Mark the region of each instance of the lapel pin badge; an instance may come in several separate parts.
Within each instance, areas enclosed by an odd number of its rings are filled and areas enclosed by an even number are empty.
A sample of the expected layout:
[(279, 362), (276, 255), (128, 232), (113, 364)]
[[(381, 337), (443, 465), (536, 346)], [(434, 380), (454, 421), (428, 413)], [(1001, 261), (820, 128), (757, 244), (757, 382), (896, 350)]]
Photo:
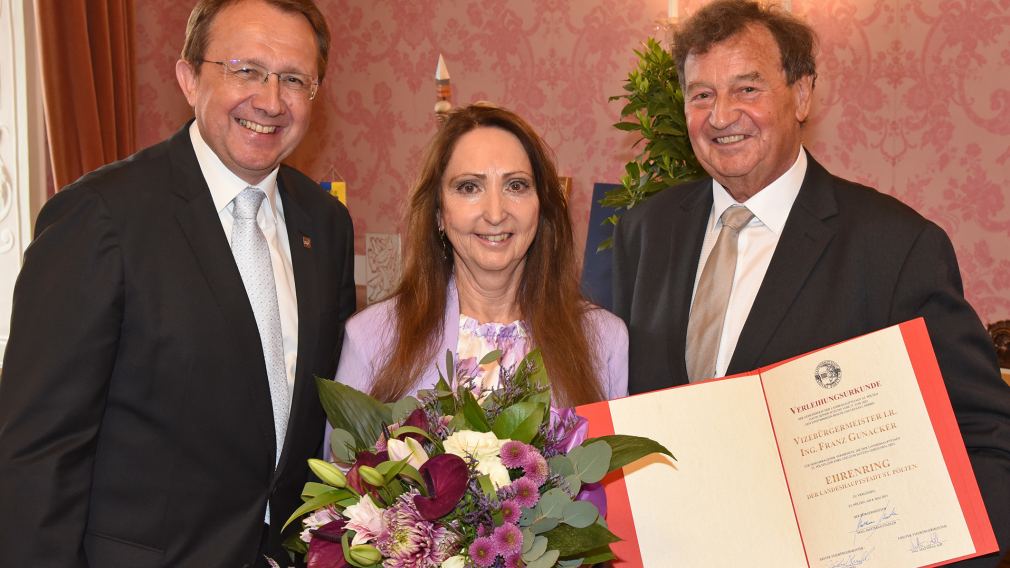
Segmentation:
[(312, 247), (312, 243), (311, 238), (307, 236), (303, 236), (302, 239), (302, 243), (304, 248), (307, 249), (311, 249)]

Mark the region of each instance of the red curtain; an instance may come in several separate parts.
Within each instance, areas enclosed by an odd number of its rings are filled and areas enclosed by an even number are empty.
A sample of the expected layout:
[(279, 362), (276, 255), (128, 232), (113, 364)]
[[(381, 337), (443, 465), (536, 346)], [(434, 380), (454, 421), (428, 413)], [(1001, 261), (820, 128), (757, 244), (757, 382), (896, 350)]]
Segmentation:
[(57, 188), (61, 188), (88, 172), (132, 153), (135, 145), (134, 120), (133, 49), (134, 11), (133, 0), (37, 0), (39, 38), (46, 124), (53, 176)]

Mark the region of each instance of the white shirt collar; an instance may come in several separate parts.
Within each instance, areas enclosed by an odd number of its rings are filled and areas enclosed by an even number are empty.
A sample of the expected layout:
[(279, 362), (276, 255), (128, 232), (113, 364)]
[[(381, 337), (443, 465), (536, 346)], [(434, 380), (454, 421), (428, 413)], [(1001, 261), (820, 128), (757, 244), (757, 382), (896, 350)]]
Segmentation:
[[(801, 145), (796, 161), (784, 174), (750, 198), (744, 203), (758, 221), (777, 234), (781, 234), (793, 204), (800, 190), (807, 168), (807, 156)], [(720, 183), (713, 179), (713, 216), (717, 223), (723, 212), (731, 206), (739, 204)]]
[(277, 178), (279, 166), (274, 168), (266, 177), (257, 184), (253, 185), (246, 182), (229, 169), (203, 139), (195, 120), (190, 127), (189, 132), (195, 153), (205, 180), (209, 187), (216, 210), (220, 213), (231, 204), (232, 200), (244, 189), (251, 186), (260, 188), (266, 195), (265, 201), (268, 205), (271, 218), (278, 212), (277, 201)]

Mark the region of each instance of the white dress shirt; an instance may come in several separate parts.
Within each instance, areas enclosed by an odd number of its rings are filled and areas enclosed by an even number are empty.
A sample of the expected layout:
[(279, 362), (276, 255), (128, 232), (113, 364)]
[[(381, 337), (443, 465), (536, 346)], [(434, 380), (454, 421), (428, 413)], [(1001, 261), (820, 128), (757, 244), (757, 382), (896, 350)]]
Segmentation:
[[(747, 317), (766, 273), (785, 224), (800, 189), (807, 167), (806, 153), (801, 147), (797, 158), (792, 167), (780, 177), (743, 203), (755, 215), (739, 233), (737, 263), (725, 319), (721, 333), (716, 366), (716, 378), (725, 375)], [(693, 301), (701, 274), (722, 228), (720, 217), (725, 210), (738, 203), (717, 181), (713, 180), (713, 205), (708, 222), (694, 285)]]
[[(257, 215), (257, 222), (264, 235), (269, 247), (277, 295), (283, 341), (285, 367), (290, 401), (292, 397), (297, 359), (298, 333), (298, 321), (297, 302), (289, 244), (281, 199), (278, 194), (277, 179), (279, 168), (275, 168), (260, 183), (253, 186), (262, 190), (267, 195)], [(230, 243), (233, 223), (233, 199), (250, 184), (246, 182), (229, 170), (203, 139), (195, 121), (189, 129), (191, 139), (203, 176), (207, 183), (225, 235)]]

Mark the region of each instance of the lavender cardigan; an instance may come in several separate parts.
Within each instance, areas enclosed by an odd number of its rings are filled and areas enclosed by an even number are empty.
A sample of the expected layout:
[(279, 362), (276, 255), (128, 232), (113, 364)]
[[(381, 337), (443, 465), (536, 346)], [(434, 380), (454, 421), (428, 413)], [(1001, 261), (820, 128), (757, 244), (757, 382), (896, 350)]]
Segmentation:
[[(336, 380), (362, 391), (368, 391), (378, 371), (391, 351), (392, 337), (393, 300), (387, 300), (368, 307), (348, 320), (336, 376)], [(590, 328), (589, 338), (595, 351), (597, 373), (604, 384), (604, 391), (608, 400), (628, 395), (628, 334), (625, 324), (620, 318), (601, 308), (593, 308), (585, 314), (586, 325)], [(438, 368), (443, 370), (446, 350), (456, 352), (458, 340), (459, 304), (454, 282), (449, 283), (444, 319), (445, 325), (441, 344), (435, 351), (435, 357), (414, 390), (433, 388), (438, 379)]]

